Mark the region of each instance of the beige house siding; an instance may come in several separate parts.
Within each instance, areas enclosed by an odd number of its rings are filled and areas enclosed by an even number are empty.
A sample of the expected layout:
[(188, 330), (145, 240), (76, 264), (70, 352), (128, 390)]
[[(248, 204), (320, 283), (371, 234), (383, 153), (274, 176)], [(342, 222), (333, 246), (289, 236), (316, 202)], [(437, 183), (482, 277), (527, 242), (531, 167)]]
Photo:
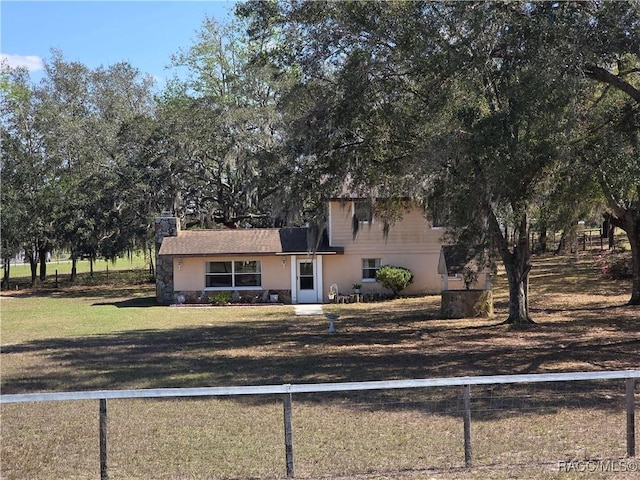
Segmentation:
[[(462, 275), (457, 275), (455, 276), (448, 276), (446, 280), (442, 279), (442, 290), (465, 290), (466, 288)], [(485, 289), (489, 290), (491, 287), (491, 275), (487, 273), (479, 273), (476, 282), (469, 287), (472, 289)]]
[(375, 281), (362, 280), (362, 259), (380, 259), (380, 266), (391, 265), (409, 268), (414, 274), (414, 282), (402, 293), (411, 294), (436, 294), (442, 290), (442, 280), (437, 271), (440, 253), (443, 230), (431, 227), (421, 211), (417, 208), (405, 213), (402, 219), (392, 226), (386, 239), (383, 234), (383, 223), (374, 218), (371, 223), (365, 222), (361, 223), (358, 233), (354, 240), (352, 227), (353, 211), (353, 201), (331, 201), (329, 212), (329, 241), (332, 246), (344, 247), (344, 254), (337, 257), (325, 257), (323, 285), (324, 299), (328, 302), (328, 292), (331, 285), (336, 283), (340, 292), (351, 293), (354, 282), (362, 285), (362, 293), (391, 293)]
[[(221, 256), (203, 257), (178, 257), (173, 259), (174, 267), (174, 289), (177, 291), (201, 291), (205, 290), (205, 279), (206, 263), (212, 261), (249, 260), (257, 260), (261, 261), (262, 276), (262, 287), (253, 287), (249, 290), (287, 290), (291, 288), (291, 279), (289, 267), (289, 256), (272, 256), (231, 256), (225, 257)], [(282, 263), (285, 260), (284, 268)]]
[(440, 254), (442, 229), (432, 228), (420, 210), (416, 208), (404, 214), (402, 219), (392, 226), (386, 239), (383, 234), (383, 224), (375, 218), (371, 223), (365, 222), (361, 223), (357, 236), (353, 238), (352, 220), (353, 216), (353, 202), (331, 201), (330, 206), (330, 245), (344, 247), (345, 253), (354, 254), (368, 254), (389, 251), (406, 254), (421, 253), (431, 253)]
[(354, 283), (362, 284), (362, 294), (373, 293), (392, 293), (374, 281), (362, 281), (362, 258), (380, 258), (382, 265), (391, 265), (409, 268), (414, 274), (414, 282), (403, 293), (412, 295), (419, 294), (438, 294), (442, 289), (442, 283), (441, 278), (437, 271), (438, 256), (434, 254), (385, 254), (373, 256), (365, 256), (349, 254), (338, 256), (324, 257), (324, 272), (323, 285), (324, 301), (328, 303), (328, 293), (331, 285), (336, 284), (340, 293), (352, 293), (352, 287)]

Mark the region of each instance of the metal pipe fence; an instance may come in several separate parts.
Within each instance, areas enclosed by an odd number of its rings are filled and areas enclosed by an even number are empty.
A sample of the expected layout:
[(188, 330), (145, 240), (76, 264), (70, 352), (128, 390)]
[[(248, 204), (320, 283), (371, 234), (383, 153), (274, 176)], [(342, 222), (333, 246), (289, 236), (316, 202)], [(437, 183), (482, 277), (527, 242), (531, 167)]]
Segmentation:
[[(624, 392), (624, 407), (626, 415), (626, 425), (618, 425), (619, 430), (625, 433), (626, 457), (632, 458), (636, 457), (635, 412), (635, 399), (636, 379), (640, 378), (640, 370), (584, 372), (440, 378), (363, 382), (270, 385), (225, 387), (173, 388), (126, 390), (114, 390), (0, 395), (0, 404), (94, 400), (99, 401), (99, 447), (100, 479), (109, 479), (108, 444), (108, 400), (149, 398), (150, 399), (253, 396), (278, 396), (282, 397), (284, 430), (284, 463), (286, 475), (293, 478), (296, 474), (294, 450), (294, 397), (304, 398), (310, 394), (326, 396), (339, 393), (359, 392), (365, 398), (374, 390), (382, 392), (398, 390), (432, 389), (461, 387), (456, 396), (461, 402), (460, 414), (463, 426), (463, 434), (460, 441), (464, 446), (464, 464), (466, 468), (474, 467), (474, 447), (481, 443), (473, 437), (473, 415), (490, 417), (491, 409), (505, 410), (504, 405), (494, 406), (493, 394), (482, 389), (496, 389), (527, 385), (556, 384), (567, 382), (624, 381), (619, 384), (620, 393)], [(510, 408), (520, 410), (524, 407), (516, 401)], [(502, 402), (511, 397), (500, 394), (495, 397)], [(519, 391), (513, 395), (520, 398), (523, 392)], [(474, 398), (474, 390), (478, 391), (478, 397)]]

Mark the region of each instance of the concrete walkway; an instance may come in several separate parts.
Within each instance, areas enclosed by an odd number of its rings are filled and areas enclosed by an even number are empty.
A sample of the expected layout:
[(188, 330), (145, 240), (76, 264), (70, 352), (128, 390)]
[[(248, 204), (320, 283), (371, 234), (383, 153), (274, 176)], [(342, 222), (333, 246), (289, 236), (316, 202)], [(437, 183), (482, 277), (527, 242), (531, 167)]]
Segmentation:
[(322, 315), (323, 311), (322, 304), (299, 304), (294, 306), (295, 315)]

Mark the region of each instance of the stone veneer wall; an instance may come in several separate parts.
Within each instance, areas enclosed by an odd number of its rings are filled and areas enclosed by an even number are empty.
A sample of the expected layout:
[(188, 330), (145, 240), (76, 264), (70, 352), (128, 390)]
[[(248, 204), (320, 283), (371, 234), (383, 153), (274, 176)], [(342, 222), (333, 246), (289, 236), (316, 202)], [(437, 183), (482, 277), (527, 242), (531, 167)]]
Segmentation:
[(491, 317), (494, 315), (493, 302), (493, 295), (491, 290), (443, 290), (441, 294), (441, 314), (444, 318), (451, 319), (460, 318)]
[(174, 302), (173, 262), (173, 257), (159, 257), (158, 253), (164, 237), (177, 236), (180, 229), (179, 220), (170, 213), (163, 213), (163, 215), (155, 220), (155, 235), (156, 257), (156, 299), (159, 304), (170, 304)]
[(272, 303), (270, 295), (274, 294), (278, 295), (278, 299), (277, 303), (291, 304), (291, 290), (256, 290), (240, 291), (234, 290), (212, 291), (176, 291), (174, 294), (175, 303), (194, 304), (205, 304), (212, 303), (209, 299), (219, 293), (224, 293), (229, 294), (231, 304), (237, 303), (240, 304), (261, 304)]

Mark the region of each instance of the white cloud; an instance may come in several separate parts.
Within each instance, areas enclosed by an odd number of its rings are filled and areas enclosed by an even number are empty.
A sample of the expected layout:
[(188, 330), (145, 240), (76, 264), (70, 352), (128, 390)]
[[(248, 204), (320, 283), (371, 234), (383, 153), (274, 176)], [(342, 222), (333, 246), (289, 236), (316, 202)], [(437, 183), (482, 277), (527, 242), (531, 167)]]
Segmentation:
[(8, 54), (0, 53), (0, 63), (5, 63), (11, 68), (16, 68), (20, 67), (27, 68), (31, 72), (38, 71), (44, 69), (44, 63), (41, 57), (35, 56), (27, 56)]

